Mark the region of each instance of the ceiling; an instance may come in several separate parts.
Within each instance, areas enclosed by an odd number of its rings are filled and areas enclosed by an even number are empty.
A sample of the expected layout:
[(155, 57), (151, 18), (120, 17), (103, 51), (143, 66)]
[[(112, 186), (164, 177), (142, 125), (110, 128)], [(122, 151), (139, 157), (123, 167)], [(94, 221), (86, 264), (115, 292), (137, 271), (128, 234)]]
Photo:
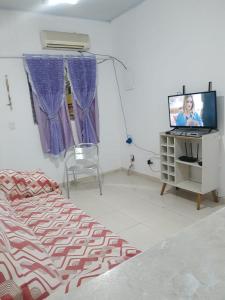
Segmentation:
[(79, 4), (73, 5), (59, 5), (52, 7), (47, 6), (44, 0), (0, 0), (0, 9), (18, 10), (25, 11), (44, 13), (62, 16), (82, 18), (103, 21), (111, 21), (125, 12), (143, 2), (145, 0), (80, 0)]

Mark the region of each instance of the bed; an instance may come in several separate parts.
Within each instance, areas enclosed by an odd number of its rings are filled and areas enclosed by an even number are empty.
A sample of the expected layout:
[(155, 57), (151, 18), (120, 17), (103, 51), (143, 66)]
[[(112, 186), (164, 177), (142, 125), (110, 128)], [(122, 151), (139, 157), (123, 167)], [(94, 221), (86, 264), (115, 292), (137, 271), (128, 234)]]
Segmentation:
[[(58, 184), (41, 172), (36, 177), (35, 172), (18, 174), (18, 172), (10, 170), (0, 171), (0, 188), (4, 191), (4, 195), (0, 194), (0, 299), (4, 300), (21, 299), (29, 300), (36, 299), (44, 299), (54, 292), (63, 289), (66, 294), (71, 288), (79, 287), (87, 281), (100, 275), (135, 256), (141, 252), (100, 224), (75, 205), (76, 201), (67, 200), (61, 194)], [(40, 177), (45, 178), (40, 181)], [(37, 196), (34, 191), (38, 191)]]

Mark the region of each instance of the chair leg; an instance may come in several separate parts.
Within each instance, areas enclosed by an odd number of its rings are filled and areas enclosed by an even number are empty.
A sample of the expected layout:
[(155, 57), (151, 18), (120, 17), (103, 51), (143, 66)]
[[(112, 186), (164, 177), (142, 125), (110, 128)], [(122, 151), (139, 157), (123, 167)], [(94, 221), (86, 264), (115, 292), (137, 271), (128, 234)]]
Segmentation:
[(73, 171), (74, 184), (75, 183), (77, 182), (77, 178), (75, 172)]
[(100, 193), (101, 196), (102, 194), (102, 185), (100, 175), (99, 169), (97, 166), (97, 174), (99, 187)]
[(67, 192), (67, 198), (70, 199), (70, 195), (69, 186), (69, 177), (67, 169), (66, 170), (66, 178)]

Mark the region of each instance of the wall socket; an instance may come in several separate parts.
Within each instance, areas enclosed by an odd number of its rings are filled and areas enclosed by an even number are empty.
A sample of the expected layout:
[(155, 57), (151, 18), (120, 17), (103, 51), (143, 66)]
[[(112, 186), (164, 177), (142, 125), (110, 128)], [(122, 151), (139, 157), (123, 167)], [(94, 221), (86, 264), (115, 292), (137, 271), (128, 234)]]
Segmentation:
[(150, 158), (149, 160), (148, 158), (147, 163), (149, 166), (153, 164), (153, 162)]

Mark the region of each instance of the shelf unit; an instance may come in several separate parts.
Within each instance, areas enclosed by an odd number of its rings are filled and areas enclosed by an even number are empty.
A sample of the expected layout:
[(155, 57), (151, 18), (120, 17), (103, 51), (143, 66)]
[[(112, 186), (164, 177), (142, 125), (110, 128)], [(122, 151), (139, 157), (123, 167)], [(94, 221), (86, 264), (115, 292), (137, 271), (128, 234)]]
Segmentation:
[[(201, 137), (190, 137), (170, 135), (163, 133), (160, 134), (160, 147), (161, 169), (161, 180), (163, 183), (161, 194), (163, 194), (167, 184), (197, 193), (197, 208), (200, 208), (201, 195), (214, 191), (218, 188), (219, 144), (219, 135), (218, 131), (213, 133), (206, 134)], [(198, 154), (198, 161), (202, 161), (202, 166), (195, 162), (194, 163), (181, 161), (179, 157), (186, 154), (186, 146), (189, 157), (192, 149), (193, 156), (197, 157), (197, 149), (199, 149)], [(214, 192), (214, 200), (218, 200), (216, 198)], [(212, 157), (212, 152), (213, 154), (213, 160)]]
[(163, 182), (170, 183), (175, 183), (175, 141), (174, 137), (161, 134), (160, 138), (160, 142), (161, 166), (161, 179)]

